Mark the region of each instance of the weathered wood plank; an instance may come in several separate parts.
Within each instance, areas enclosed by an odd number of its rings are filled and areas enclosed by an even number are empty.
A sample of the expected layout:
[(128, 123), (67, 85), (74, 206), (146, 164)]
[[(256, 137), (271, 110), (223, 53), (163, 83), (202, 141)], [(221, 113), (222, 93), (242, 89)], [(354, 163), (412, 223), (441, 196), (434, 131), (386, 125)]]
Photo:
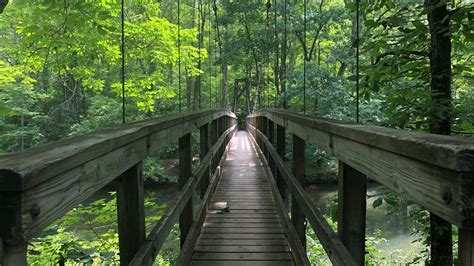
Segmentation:
[(273, 214), (278, 213), (274, 210), (233, 210), (231, 214)]
[(366, 203), (367, 181), (367, 177), (358, 171), (343, 163), (339, 163), (338, 200), (338, 235), (358, 265), (365, 265), (365, 247)]
[[(210, 185), (207, 188), (205, 192), (197, 218), (194, 222), (179, 255), (177, 262), (177, 265), (188, 265), (190, 264), (194, 247), (201, 231), (201, 228), (204, 222), (206, 215), (207, 210), (210, 203), (211, 198), (216, 188), (221, 176), (221, 172), (222, 171), (218, 170), (214, 172)], [(222, 157), (219, 163), (220, 166), (224, 160), (229, 149), (229, 145), (227, 145), (227, 136), (231, 136), (236, 130), (236, 126), (233, 125), (221, 138), (221, 139), (217, 145), (225, 145), (224, 155)], [(213, 150), (205, 157), (204, 161), (208, 162), (212, 157)]]
[[(278, 212), (282, 220), (286, 223), (288, 242), (291, 248), (296, 265), (310, 265), (310, 263), (305, 250), (301, 242), (293, 225), (290, 221), (286, 204), (281, 196), (277, 186), (276, 180), (272, 177), (272, 173), (269, 165), (268, 165), (259, 148), (260, 147), (255, 147), (256, 150), (263, 163), (265, 171), (265, 174), (272, 189), (272, 193), (278, 207)], [(255, 139), (251, 138), (251, 142), (255, 143)], [(269, 154), (270, 158), (272, 157), (269, 149)]]
[(197, 244), (198, 245), (216, 245), (223, 246), (227, 245), (250, 246), (270, 246), (274, 245), (278, 246), (287, 245), (287, 241), (284, 239), (198, 239)]
[[(209, 151), (209, 124), (206, 124), (200, 127), (200, 157), (201, 161), (206, 156)], [(205, 172), (204, 177), (200, 185), (200, 194), (201, 198), (203, 197), (209, 184), (210, 173), (210, 169), (208, 167)]]
[[(330, 259), (334, 264), (341, 265), (356, 265), (356, 264), (351, 255), (342, 242), (334, 232), (323, 216), (314, 205), (310, 197), (292, 174), (286, 168), (284, 163), (275, 149), (271, 145), (266, 138), (262, 138), (264, 143), (267, 147), (271, 155), (274, 159), (277, 167), (291, 193), (297, 201), (301, 209), (317, 235)], [(257, 135), (263, 136), (263, 134), (250, 125), (247, 126), (252, 130), (254, 130)]]
[[(281, 125), (277, 125), (276, 140), (276, 149), (281, 158), (285, 158), (286, 150), (286, 131), (285, 127)], [(288, 204), (288, 197), (284, 180), (280, 172), (279, 174), (278, 168), (276, 168), (277, 176), (276, 174), (276, 179), (277, 185), (284, 202)]]
[(293, 262), (289, 261), (238, 261), (222, 260), (220, 261), (193, 261), (191, 265), (194, 266), (293, 266), (294, 264)]
[(452, 137), (425, 134), (368, 126), (342, 124), (339, 122), (316, 119), (301, 115), (271, 110), (255, 114), (256, 116), (263, 115), (297, 135), (308, 143), (331, 154), (360, 172), (406, 197), (447, 221), (460, 227), (468, 229), (474, 229), (474, 187), (474, 144), (474, 140), (460, 139)]
[(131, 261), (145, 239), (146, 235), (145, 228), (144, 197), (143, 179), (142, 168), (142, 164), (139, 163), (126, 171), (118, 177), (117, 200), (118, 229), (119, 237), (120, 261), (121, 265), (128, 265)]
[(285, 253), (290, 252), (289, 248), (285, 245), (279, 246), (244, 246), (240, 245), (230, 246), (224, 246), (218, 245), (214, 246), (204, 245), (197, 245), (195, 248), (195, 252), (207, 252), (220, 253), (218, 252), (225, 253)]
[[(295, 135), (293, 135), (293, 153), (292, 168), (292, 172), (294, 176), (301, 186), (304, 186), (305, 158), (305, 143), (302, 139)], [(296, 231), (297, 235), (303, 246), (304, 250), (306, 250), (306, 238), (305, 217), (299, 206), (298, 202), (294, 196), (292, 196), (291, 213), (291, 219)]]
[[(207, 222), (203, 224), (203, 227), (214, 228), (279, 228), (283, 228), (283, 227), (282, 223), (278, 222), (257, 223), (219, 223)], [(273, 218), (277, 221), (278, 221), (278, 217), (273, 216), (269, 218)]]
[(280, 217), (275, 213), (277, 212), (269, 213), (254, 212), (252, 213), (233, 213), (235, 212), (229, 213), (223, 213), (225, 214), (215, 213), (209, 212), (207, 216), (207, 217), (212, 218), (218, 218), (216, 217), (223, 218), (223, 217), (230, 218), (273, 218), (277, 219)]
[[(206, 164), (210, 163), (212, 158), (216, 155), (219, 149), (220, 145), (223, 145), (225, 138), (227, 134), (234, 134), (236, 127), (234, 126), (226, 131), (226, 133), (220, 137), (203, 160), (203, 162), (193, 176), (187, 182), (177, 195), (176, 199), (171, 206), (167, 209), (158, 223), (149, 234), (144, 244), (140, 248), (133, 259), (130, 265), (140, 266), (141, 265), (151, 265), (169, 233), (178, 219), (179, 215), (183, 210), (186, 204), (189, 200), (196, 186), (200, 182), (200, 178), (204, 172)], [(219, 174), (221, 171), (215, 171), (214, 175)]]
[[(285, 239), (286, 228), (281, 224), (266, 175), (263, 165), (255, 155), (254, 150), (245, 133), (239, 132), (231, 145), (231, 150), (228, 156), (229, 160), (223, 164), (222, 176), (213, 198), (209, 213), (203, 226), (197, 243), (201, 246), (206, 246), (204, 250), (194, 249), (193, 261), (197, 254), (205, 254), (199, 251), (211, 251), (207, 254), (238, 254), (251, 256), (255, 253), (264, 254), (266, 250), (279, 255), (282, 249), (275, 250), (276, 243), (267, 243), (271, 247), (266, 247), (263, 242), (258, 243), (254, 241), (266, 241), (281, 240), (280, 245), (285, 247), (284, 252), (288, 252), (289, 248)], [(221, 240), (227, 242), (240, 241), (238, 249), (233, 248), (237, 244), (227, 244), (221, 245)], [(222, 209), (227, 206), (230, 212), (216, 213)], [(206, 240), (213, 240), (203, 245), (199, 243)], [(246, 149), (250, 152), (240, 152)], [(246, 143), (244, 148), (241, 143)], [(249, 159), (253, 162), (248, 163)], [(248, 248), (244, 246), (253, 246)]]
[(2, 238), (0, 238), (0, 265), (5, 266), (26, 266), (27, 264), (27, 245), (26, 243), (11, 245), (9, 245), (2, 240)]
[[(187, 114), (175, 115), (168, 115), (165, 117), (113, 127), (99, 132), (84, 135), (46, 144), (20, 152), (0, 156), (0, 169), (4, 170), (8, 169), (18, 174), (21, 178), (20, 186), (10, 187), (11, 182), (10, 177), (0, 176), (0, 190), (5, 190), (9, 191), (16, 190), (23, 190), (39, 184), (64, 172), (79, 166), (87, 162), (110, 152), (129, 143), (132, 143), (142, 138), (161, 132), (173, 132), (173, 138), (179, 137), (187, 134), (193, 130), (212, 120), (226, 115), (235, 117), (233, 114), (222, 109), (223, 110), (206, 110)], [(166, 138), (157, 148), (167, 144), (174, 139)]]
[(276, 220), (272, 217), (253, 218), (234, 218), (220, 217), (216, 217), (212, 216), (214, 217), (209, 217), (205, 220), (208, 222), (219, 223), (266, 223), (275, 221)]
[(459, 265), (464, 266), (474, 265), (474, 230), (469, 230), (459, 229)]
[[(179, 139), (179, 177), (178, 182), (181, 190), (192, 175), (192, 157), (191, 148), (192, 150), (191, 141), (191, 134), (187, 134)], [(180, 240), (181, 246), (183, 245), (193, 222), (193, 203), (191, 198), (184, 207), (183, 211), (180, 215), (179, 221), (180, 235)]]
[[(154, 151), (175, 140), (179, 136), (189, 133), (197, 127), (223, 115), (232, 115), (225, 111), (209, 110), (186, 115), (180, 115), (156, 119), (113, 128), (100, 132), (49, 144), (19, 153), (0, 156), (0, 191), (22, 191), (21, 199), (22, 205), (18, 211), (20, 219), (15, 226), (15, 236), (19, 237), (15, 241), (21, 242), (32, 238), (47, 226), (112, 181), (119, 175), (145, 158)], [(34, 211), (34, 216), (29, 214)]]
[(207, 233), (226, 234), (271, 234), (284, 233), (284, 230), (280, 227), (246, 227), (238, 228), (216, 227), (205, 227), (201, 229), (202, 234), (203, 233)]
[(229, 234), (220, 234), (212, 233), (206, 234), (208, 233), (202, 233), (200, 236), (201, 239), (229, 239), (227, 240), (234, 239), (286, 239), (285, 235), (283, 234)]
[[(271, 109), (252, 114), (249, 118), (261, 116), (265, 116), (280, 125), (285, 126), (291, 131), (298, 135), (302, 138), (309, 142), (307, 134), (313, 134), (318, 131), (325, 132), (387, 151), (430, 164), (460, 172), (474, 172), (474, 167), (473, 159), (474, 157), (474, 141), (470, 139), (422, 133), (411, 131), (399, 130), (377, 126), (363, 125), (353, 124), (345, 122), (327, 119), (317, 118), (307, 115), (300, 114), (285, 110)], [(293, 131), (298, 126), (309, 130), (302, 130)], [(301, 132), (306, 131), (309, 133)]]
[[(268, 120), (268, 138), (271, 144), (275, 145), (275, 123), (269, 119)], [(268, 159), (269, 166), (272, 172), (272, 176), (276, 176), (277, 172), (275, 165), (271, 156), (269, 156)]]
[(253, 261), (257, 260), (268, 261), (292, 261), (292, 256), (290, 252), (282, 253), (225, 253), (209, 253), (195, 252), (192, 259), (195, 260), (237, 260), (244, 261), (249, 260)]

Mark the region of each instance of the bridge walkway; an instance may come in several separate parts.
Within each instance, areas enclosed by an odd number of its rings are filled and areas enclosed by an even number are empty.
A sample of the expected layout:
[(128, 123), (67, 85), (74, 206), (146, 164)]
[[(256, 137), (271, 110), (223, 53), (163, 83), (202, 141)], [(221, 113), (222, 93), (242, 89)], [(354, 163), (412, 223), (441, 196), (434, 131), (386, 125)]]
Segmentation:
[(274, 200), (269, 182), (262, 163), (258, 157), (257, 152), (246, 131), (239, 131), (231, 141), (230, 148), (222, 168), (221, 178), (214, 194), (202, 229), (192, 255), (192, 265), (294, 265), (294, 260), (289, 246), (283, 221), (277, 210), (278, 207)]

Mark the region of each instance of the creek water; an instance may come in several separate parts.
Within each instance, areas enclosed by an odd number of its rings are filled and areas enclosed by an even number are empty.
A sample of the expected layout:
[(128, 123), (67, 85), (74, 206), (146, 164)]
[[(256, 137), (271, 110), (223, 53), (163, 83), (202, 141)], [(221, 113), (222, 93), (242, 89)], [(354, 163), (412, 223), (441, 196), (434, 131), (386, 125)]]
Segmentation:
[[(378, 195), (385, 191), (381, 186), (373, 185), (369, 185), (367, 192), (369, 196), (367, 201), (366, 222), (366, 235), (374, 238), (378, 240), (373, 246), (380, 252), (377, 256), (380, 263), (386, 265), (403, 265), (409, 262), (415, 257), (420, 255), (424, 248), (421, 242), (417, 241), (421, 236), (415, 233), (413, 229), (413, 222), (407, 216), (411, 209), (402, 204), (393, 206), (385, 203), (376, 208), (373, 207), (373, 202), (379, 197), (371, 197), (371, 195)], [(323, 214), (331, 216), (331, 206), (335, 206), (337, 199), (337, 185), (318, 185), (308, 187), (306, 190), (313, 200), (315, 204)]]

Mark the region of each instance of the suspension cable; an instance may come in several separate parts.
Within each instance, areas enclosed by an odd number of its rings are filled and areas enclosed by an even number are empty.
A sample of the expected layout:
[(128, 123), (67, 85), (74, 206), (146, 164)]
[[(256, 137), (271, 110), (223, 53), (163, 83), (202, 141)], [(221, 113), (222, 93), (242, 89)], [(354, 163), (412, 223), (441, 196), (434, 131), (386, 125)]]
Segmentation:
[[(219, 49), (219, 53), (221, 57), (220, 59), (222, 62), (222, 53), (223, 53), (221, 44), (219, 43), (220, 39), (219, 25), (218, 22), (218, 11), (217, 2), (218, 1), (214, 0), (213, 8), (215, 17), (215, 25), (216, 31), (215, 29), (216, 46), (216, 50)], [(222, 107), (224, 102), (223, 95), (223, 87), (221, 87), (220, 95), (221, 99)], [(216, 97), (217, 106), (219, 106), (219, 96)], [(215, 53), (216, 63), (217, 61), (217, 52), (215, 52)], [(218, 71), (216, 66), (216, 78), (218, 75)], [(220, 81), (223, 82), (223, 76)], [(219, 90), (219, 80), (218, 82), (218, 88)], [(222, 86), (222, 83), (221, 84), (220, 86)]]
[(356, 123), (359, 123), (360, 117), (360, 86), (359, 75), (360, 77), (360, 41), (359, 43), (360, 33), (360, 0), (355, 0), (356, 6)]
[(181, 6), (180, 8), (181, 1), (179, 0), (177, 1), (178, 5), (178, 95), (179, 109), (179, 113), (181, 113), (181, 107), (182, 109), (181, 102), (181, 89), (182, 91), (181, 82), (181, 20), (181, 16), (180, 12)]
[(287, 29), (288, 17), (287, 19), (288, 13), (287, 15), (288, 9), (288, 0), (284, 0), (284, 40), (285, 46), (284, 44), (285, 54), (285, 62), (281, 63), (284, 64), (285, 73), (283, 74), (285, 75), (283, 81), (285, 84), (285, 91), (283, 94), (283, 105), (284, 109), (288, 109), (287, 96), (287, 91), (288, 89), (286, 85), (287, 85), (287, 69), (286, 62), (288, 43), (288, 33)]
[(209, 20), (209, 26), (208, 45), (209, 52), (208, 57), (208, 66), (209, 76), (208, 74), (209, 80), (209, 108), (212, 108), (212, 66), (211, 68), (212, 62), (211, 64), (212, 56), (211, 50), (212, 28), (212, 23), (211, 8), (211, 4), (209, 0), (208, 10)]
[[(303, 80), (303, 111), (305, 115), (306, 113), (306, 68), (307, 66), (306, 55), (304, 52), (304, 59)], [(305, 46), (306, 46), (307, 36), (307, 0), (304, 0), (304, 35), (303, 37)]]
[(277, 0), (273, 0), (274, 2), (274, 43), (275, 49), (274, 54), (275, 58), (275, 62), (274, 67), (275, 65), (274, 74), (274, 83), (275, 91), (274, 104), (274, 108), (278, 107), (277, 106), (278, 90), (277, 86), (278, 80), (278, 68), (277, 70), (278, 60), (279, 60), (277, 54), (278, 56), (278, 40), (277, 21)]
[(121, 73), (122, 93), (122, 123), (125, 124), (126, 122), (126, 115), (125, 96), (125, 34), (124, 30), (125, 26), (124, 25), (125, 17), (125, 13), (124, 0), (122, 0), (121, 3)]
[[(199, 26), (198, 33), (198, 46), (199, 50), (198, 55), (198, 62), (199, 70), (201, 70), (202, 66), (201, 52), (202, 46), (201, 39), (203, 38), (202, 33), (203, 35), (202, 24), (202, 15), (203, 17), (202, 11), (203, 13), (202, 4), (202, 0), (199, 0), (198, 5), (199, 15), (198, 28)], [(197, 94), (198, 100), (198, 108), (200, 111), (201, 107), (201, 79), (202, 75), (200, 74), (198, 77), (198, 96)]]

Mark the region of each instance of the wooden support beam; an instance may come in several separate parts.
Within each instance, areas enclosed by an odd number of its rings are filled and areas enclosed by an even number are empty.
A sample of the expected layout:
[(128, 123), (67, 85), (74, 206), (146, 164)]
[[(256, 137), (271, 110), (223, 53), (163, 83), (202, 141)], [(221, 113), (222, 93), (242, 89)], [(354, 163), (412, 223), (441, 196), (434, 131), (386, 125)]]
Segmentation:
[[(179, 139), (179, 177), (178, 182), (181, 190), (192, 175), (192, 169), (191, 138), (191, 134), (187, 134)], [(190, 198), (184, 208), (180, 215), (179, 221), (180, 235), (180, 241), (181, 247), (185, 242), (186, 238), (191, 227), (193, 222), (193, 209), (192, 198)]]
[(474, 265), (474, 230), (467, 230), (459, 228), (459, 238), (458, 242), (459, 250), (459, 265), (462, 266), (469, 266)]
[[(292, 172), (294, 176), (302, 187), (304, 187), (305, 160), (305, 141), (293, 134), (293, 153), (292, 168)], [(295, 228), (299, 239), (304, 249), (306, 250), (306, 239), (305, 216), (300, 208), (296, 198), (292, 196), (291, 209), (291, 219), (293, 224)]]
[(358, 265), (364, 265), (365, 261), (365, 236), (366, 214), (366, 203), (367, 177), (358, 171), (344, 163), (340, 162), (339, 167), (339, 184), (338, 207), (338, 235)]
[[(165, 211), (160, 220), (153, 228), (150, 233), (149, 233), (145, 242), (140, 248), (130, 265), (136, 266), (147, 265), (152, 265), (154, 260), (167, 238), (174, 225), (179, 220), (179, 216), (183, 211), (190, 200), (197, 184), (200, 182), (205, 170), (203, 165), (209, 164), (214, 156), (218, 152), (218, 148), (224, 143), (224, 138), (228, 135), (233, 135), (235, 131), (236, 127), (232, 127), (226, 131), (225, 135), (221, 136), (217, 142), (212, 147), (207, 155), (203, 159), (204, 163), (200, 165), (193, 175), (180, 190), (176, 198)], [(214, 175), (220, 174), (217, 171)]]
[[(211, 144), (213, 145), (217, 142), (218, 138), (218, 120), (216, 119), (211, 122), (210, 137)], [(212, 174), (215, 172), (218, 162), (217, 158), (216, 160), (217, 155), (212, 159), (211, 166), (211, 172)]]
[[(289, 244), (293, 254), (295, 261), (295, 265), (309, 266), (310, 264), (306, 251), (302, 244), (294, 227), (290, 219), (288, 210), (278, 190), (275, 179), (272, 175), (270, 167), (267, 164), (260, 149), (257, 149), (258, 154), (263, 163), (266, 176), (271, 188), (273, 197), (277, 206), (277, 211), (282, 218), (284, 225), (287, 229), (288, 244)], [(268, 149), (270, 158), (274, 158), (273, 157), (270, 152), (271, 148)], [(256, 144), (255, 140), (252, 136), (251, 141)], [(275, 149), (273, 145), (270, 146), (273, 150)]]
[[(333, 265), (357, 265), (352, 256), (328, 223), (324, 216), (319, 211), (308, 194), (292, 174), (286, 167), (284, 162), (278, 153), (264, 136), (263, 140), (269, 151), (270, 155), (274, 158), (276, 164), (279, 172), (283, 178), (283, 180), (287, 185), (289, 190), (296, 199), (307, 220), (311, 225)], [(257, 135), (263, 136), (264, 135), (251, 125), (247, 125), (250, 131)]]
[[(200, 127), (200, 160), (202, 164), (202, 159), (206, 156), (209, 151), (209, 124), (206, 124)], [(210, 179), (209, 181), (210, 175), (209, 166), (208, 166), (205, 172), (204, 176), (200, 185), (200, 194), (201, 198), (203, 197), (209, 184)]]
[[(277, 125), (276, 140), (276, 149), (278, 153), (278, 155), (283, 159), (281, 160), (285, 161), (285, 144), (286, 142), (285, 137), (286, 131), (285, 127), (281, 126), (282, 125)], [(285, 183), (281, 174), (279, 170), (277, 170), (277, 176), (276, 174), (278, 188), (284, 201), (288, 204), (288, 200)]]
[(430, 211), (430, 232), (429, 230), (430, 238), (430, 261), (431, 265), (453, 265), (453, 257), (452, 226), (451, 224), (435, 214)]
[(121, 265), (128, 265), (146, 237), (145, 230), (144, 201), (144, 194), (142, 168), (142, 164), (138, 163), (126, 171), (118, 177), (117, 200), (118, 229), (119, 237), (120, 259)]
[(27, 243), (11, 245), (9, 245), (2, 240), (2, 238), (0, 238), (0, 265), (3, 266), (26, 266), (27, 264)]
[(376, 181), (399, 193), (403, 193), (404, 197), (418, 204), (452, 224), (467, 229), (474, 229), (474, 216), (472, 210), (474, 203), (474, 188), (473, 184), (474, 170), (474, 164), (472, 159), (474, 155), (474, 140), (436, 135), (371, 126), (350, 124), (332, 120), (320, 119), (287, 111), (276, 110), (272, 109), (259, 112), (251, 115), (249, 119), (260, 116), (265, 116), (298, 136), (314, 147), (325, 151)]
[[(268, 138), (272, 145), (274, 146), (275, 144), (275, 126), (274, 122), (269, 119), (268, 120)], [(268, 160), (271, 171), (273, 176), (276, 176), (276, 168), (275, 163), (272, 157), (273, 156), (269, 156)]]
[[(266, 117), (262, 117), (262, 131), (268, 139), (268, 119)], [(261, 149), (266, 159), (268, 160), (268, 151), (263, 143), (262, 144)]]

